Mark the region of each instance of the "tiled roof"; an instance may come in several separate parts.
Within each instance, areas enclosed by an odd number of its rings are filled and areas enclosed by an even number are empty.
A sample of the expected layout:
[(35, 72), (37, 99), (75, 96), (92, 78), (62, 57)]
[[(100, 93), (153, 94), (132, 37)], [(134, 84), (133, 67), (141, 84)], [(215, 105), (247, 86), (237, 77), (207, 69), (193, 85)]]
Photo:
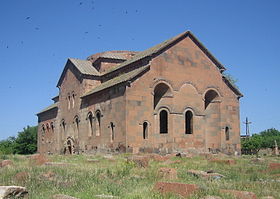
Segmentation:
[(101, 74), (93, 67), (91, 62), (87, 60), (73, 59), (75, 58), (69, 58), (69, 59), (76, 67), (82, 74), (89, 75), (93, 75), (98, 76)]
[(101, 84), (82, 96), (81, 96), (82, 98), (87, 96), (105, 89), (121, 83), (128, 81), (132, 79), (144, 71), (150, 66), (148, 65), (147, 65), (140, 68), (134, 70), (127, 73), (122, 74)]
[(100, 56), (100, 57), (112, 59), (126, 60), (127, 58), (123, 55), (119, 53), (120, 54), (108, 52), (105, 52), (105, 53)]
[(159, 52), (174, 42), (181, 38), (188, 36), (194, 41), (209, 58), (210, 59), (217, 65), (217, 67), (223, 70), (226, 68), (216, 59), (200, 41), (189, 31), (186, 31), (172, 38), (167, 40), (148, 49), (144, 51), (138, 53), (131, 58), (120, 64), (116, 66), (111, 68), (107, 73), (109, 73), (119, 69), (130, 64), (140, 60), (146, 57), (151, 56)]
[(35, 115), (38, 115), (42, 113), (50, 110), (58, 107), (58, 102), (55, 103), (47, 107)]

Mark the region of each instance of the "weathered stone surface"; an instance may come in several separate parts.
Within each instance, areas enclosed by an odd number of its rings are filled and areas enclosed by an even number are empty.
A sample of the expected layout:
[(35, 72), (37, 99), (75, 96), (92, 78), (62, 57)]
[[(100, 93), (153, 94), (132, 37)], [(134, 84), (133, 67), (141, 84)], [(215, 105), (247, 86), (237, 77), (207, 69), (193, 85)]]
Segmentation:
[(220, 192), (230, 194), (234, 196), (239, 199), (257, 199), (257, 196), (254, 194), (256, 193), (244, 191), (232, 190), (221, 189)]
[(217, 163), (221, 164), (232, 165), (236, 164), (236, 161), (231, 159), (223, 160), (225, 159), (210, 159), (209, 162)]
[(25, 171), (17, 173), (14, 177), (14, 181), (15, 180), (19, 182), (23, 182), (27, 180), (30, 176), (28, 172), (23, 172)]
[(31, 155), (29, 159), (30, 159), (30, 164), (33, 165), (39, 165), (37, 166), (42, 165), (43, 165), (49, 160), (44, 156), (46, 155), (38, 154), (33, 154), (35, 155)]
[(264, 196), (266, 197), (261, 197), (261, 199), (276, 199), (272, 196)]
[(223, 199), (221, 197), (217, 196), (206, 196), (202, 198), (200, 199)]
[(148, 167), (149, 163), (149, 157), (145, 156), (134, 156), (130, 157), (126, 160), (131, 161), (133, 161), (138, 167), (142, 167), (144, 168)]
[(28, 193), (27, 189), (25, 187), (17, 186), (0, 186), (0, 199), (5, 199), (13, 197), (16, 198), (23, 197), (27, 195)]
[(54, 194), (52, 198), (55, 199), (79, 199), (71, 196), (60, 194), (56, 194), (55, 196)]
[(168, 155), (164, 156), (157, 154), (152, 154), (148, 156), (155, 161), (162, 162), (169, 160), (172, 156)]
[(219, 179), (224, 177), (224, 176), (218, 173), (212, 172), (213, 171), (209, 172), (208, 172), (197, 170), (189, 170), (186, 172), (197, 177), (203, 178), (206, 179)]
[(177, 179), (177, 170), (173, 168), (160, 168), (158, 171), (159, 176), (167, 179)]
[(194, 193), (195, 192), (199, 190), (199, 188), (197, 185), (193, 184), (176, 183), (166, 182), (157, 182), (154, 187), (154, 190), (158, 191), (163, 194), (166, 193), (171, 193), (185, 197), (187, 197)]
[(2, 162), (1, 160), (0, 167), (12, 166), (13, 164), (14, 163), (10, 160), (3, 160)]
[(97, 198), (109, 199), (114, 198), (118, 198), (120, 197), (110, 195), (106, 195), (102, 194), (100, 195), (95, 195), (96, 199)]
[(269, 165), (269, 169), (272, 170), (280, 170), (280, 163), (270, 163)]

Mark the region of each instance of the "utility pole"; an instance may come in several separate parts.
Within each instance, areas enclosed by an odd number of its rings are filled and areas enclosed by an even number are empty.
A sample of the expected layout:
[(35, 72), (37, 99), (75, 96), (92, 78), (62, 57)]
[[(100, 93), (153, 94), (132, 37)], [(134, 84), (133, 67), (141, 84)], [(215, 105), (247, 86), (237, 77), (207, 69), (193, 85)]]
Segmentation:
[(253, 123), (251, 122), (249, 122), (248, 117), (246, 117), (246, 121), (244, 122), (243, 122), (246, 126), (246, 137), (250, 137), (249, 124)]

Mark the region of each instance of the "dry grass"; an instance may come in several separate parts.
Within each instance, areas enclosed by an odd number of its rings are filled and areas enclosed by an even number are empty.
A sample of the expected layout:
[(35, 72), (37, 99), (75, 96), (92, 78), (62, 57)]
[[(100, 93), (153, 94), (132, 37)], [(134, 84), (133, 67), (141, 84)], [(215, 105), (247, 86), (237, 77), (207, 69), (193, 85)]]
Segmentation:
[[(154, 184), (158, 181), (170, 181), (194, 184), (201, 186), (201, 191), (189, 197), (193, 199), (197, 199), (207, 195), (215, 195), (224, 198), (231, 198), (219, 192), (219, 189), (233, 189), (253, 192), (259, 197), (270, 195), (280, 199), (280, 170), (268, 171), (268, 164), (271, 162), (280, 162), (280, 158), (270, 157), (265, 157), (265, 161), (256, 163), (251, 163), (251, 159), (255, 158), (250, 156), (235, 158), (237, 164), (231, 165), (222, 164), (211, 162), (202, 157), (184, 158), (175, 157), (171, 158), (172, 161), (162, 162), (154, 160), (150, 160), (148, 167), (140, 168), (134, 163), (125, 159), (131, 154), (122, 154), (109, 158), (105, 158), (101, 155), (92, 156), (88, 155), (58, 156), (39, 157), (37, 161), (29, 157), (16, 155), (1, 157), (13, 161), (13, 166), (1, 168), (0, 185), (16, 185), (28, 187), (30, 199), (47, 199), (56, 194), (64, 194), (83, 199), (93, 199), (95, 195), (101, 195), (101, 194), (118, 196), (121, 198), (141, 199), (140, 198), (179, 198), (178, 196), (172, 195), (167, 195), (163, 196), (153, 191)], [(191, 169), (207, 171), (212, 170), (226, 176), (219, 180), (208, 180), (202, 179), (189, 175), (186, 171)], [(158, 170), (162, 167), (168, 167), (177, 169), (178, 178), (170, 179), (163, 179), (162, 175), (158, 175)], [(63, 166), (47, 166), (43, 164), (47, 160), (53, 162), (59, 162), (68, 163)]]

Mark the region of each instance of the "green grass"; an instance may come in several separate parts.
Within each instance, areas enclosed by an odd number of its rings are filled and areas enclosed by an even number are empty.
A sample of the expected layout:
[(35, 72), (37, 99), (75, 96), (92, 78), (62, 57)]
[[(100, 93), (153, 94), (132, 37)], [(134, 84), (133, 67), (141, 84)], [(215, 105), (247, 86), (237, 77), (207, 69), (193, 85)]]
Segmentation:
[[(29, 190), (29, 199), (46, 199), (50, 198), (55, 194), (64, 194), (83, 199), (93, 199), (95, 195), (101, 195), (101, 194), (118, 196), (119, 198), (136, 199), (157, 198), (155, 199), (168, 198), (172, 199), (181, 198), (173, 194), (161, 195), (153, 190), (154, 184), (158, 181), (169, 181), (185, 183), (198, 184), (202, 190), (188, 198), (194, 199), (198, 199), (207, 195), (215, 195), (224, 198), (231, 198), (231, 196), (219, 193), (219, 189), (233, 189), (245, 191), (252, 191), (259, 197), (270, 195), (280, 199), (280, 176), (276, 177), (275, 174), (280, 174), (280, 170), (268, 172), (267, 169), (269, 162), (280, 162), (280, 157), (265, 157), (265, 161), (261, 163), (251, 163), (250, 160), (254, 157), (248, 156), (236, 158), (237, 164), (231, 166), (209, 162), (202, 157), (184, 158), (172, 157), (173, 160), (181, 159), (181, 162), (167, 165), (164, 162), (150, 161), (148, 168), (140, 168), (132, 162), (129, 162), (125, 159), (131, 154), (121, 154), (114, 157), (114, 161), (106, 159), (101, 155), (83, 155), (63, 156), (55, 155), (46, 157), (53, 162), (59, 162), (70, 163), (66, 166), (38, 166), (30, 163), (30, 160), (25, 156), (14, 155), (2, 157), (2, 159), (9, 159), (13, 161), (14, 165), (10, 167), (5, 167), (0, 169), (0, 185), (13, 185), (24, 186)], [(226, 177), (219, 180), (206, 180), (189, 175), (186, 171), (190, 169), (202, 170), (205, 171), (211, 169), (225, 176)], [(170, 180), (163, 179), (159, 176), (157, 170), (162, 167), (169, 167), (176, 168), (178, 173), (178, 179)], [(20, 180), (14, 177), (18, 172), (27, 172), (29, 175), (28, 179)], [(55, 173), (55, 177), (49, 180), (42, 177), (43, 174), (50, 171)], [(88, 158), (98, 160), (98, 162), (87, 162)]]

